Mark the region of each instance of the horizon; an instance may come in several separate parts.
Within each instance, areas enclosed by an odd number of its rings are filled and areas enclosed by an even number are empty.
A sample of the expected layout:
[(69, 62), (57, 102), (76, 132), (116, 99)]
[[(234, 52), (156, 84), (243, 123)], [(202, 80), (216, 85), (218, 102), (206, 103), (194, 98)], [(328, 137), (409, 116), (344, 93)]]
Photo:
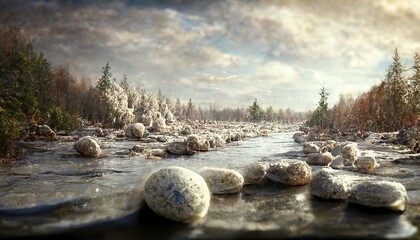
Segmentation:
[(77, 78), (86, 77), (94, 84), (101, 74), (102, 67), (109, 61), (112, 73), (119, 83), (125, 73), (130, 84), (138, 85), (155, 94), (160, 90), (167, 97), (187, 101), (191, 98), (193, 103), (203, 107), (215, 104), (222, 107), (247, 108), (256, 98), (261, 106), (305, 112), (315, 109), (318, 102), (320, 89), (324, 86), (329, 94), (329, 106), (338, 102), (340, 94), (351, 94), (355, 97), (379, 83), (384, 77), (388, 66), (391, 62), (395, 47), (399, 50), (402, 62), (409, 66), (412, 62), (412, 55), (420, 49), (420, 33), (413, 31), (420, 23), (420, 17), (416, 14), (420, 9), (420, 1), (362, 1), (324, 1), (216, 1), (212, 2), (200, 1), (112, 1), (108, 2), (94, 1), (0, 1), (0, 14), (2, 22), (6, 21), (22, 25), (35, 38), (34, 47), (43, 53), (52, 64), (67, 65)]

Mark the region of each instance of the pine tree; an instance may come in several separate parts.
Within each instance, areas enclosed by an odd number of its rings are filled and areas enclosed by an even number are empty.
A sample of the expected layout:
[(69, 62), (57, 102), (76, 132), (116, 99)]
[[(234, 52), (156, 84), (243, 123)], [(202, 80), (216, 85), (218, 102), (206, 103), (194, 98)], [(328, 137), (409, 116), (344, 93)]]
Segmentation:
[(310, 122), (309, 121), (310, 126), (316, 126), (322, 129), (326, 128), (328, 124), (328, 102), (327, 104), (328, 96), (329, 95), (326, 91), (325, 87), (322, 87), (320, 93), (319, 92), (320, 98), (317, 108), (316, 109), (312, 115)]
[(187, 107), (186, 115), (187, 119), (191, 119), (193, 114), (194, 106), (190, 97)]
[(110, 68), (111, 70), (108, 60), (106, 64), (102, 69), (102, 75), (96, 85), (96, 88), (100, 94), (103, 94), (106, 90), (110, 88), (112, 83), (111, 81), (112, 77), (112, 73), (110, 72)]
[(255, 97), (253, 104), (248, 108), (249, 116), (251, 121), (256, 122), (261, 121), (264, 115), (264, 111), (263, 110), (258, 103), (257, 99)]
[(414, 72), (412, 76), (410, 78), (411, 82), (410, 83), (410, 94), (409, 101), (410, 109), (410, 113), (413, 117), (415, 121), (419, 119), (420, 117), (420, 57), (419, 53), (415, 53), (414, 56), (414, 62), (413, 67), (412, 67)]
[(129, 87), (128, 80), (126, 74), (125, 75), (124, 73), (123, 78), (120, 83), (120, 85), (119, 83), (120, 87), (122, 87), (125, 92), (127, 93), (130, 86)]
[(403, 126), (406, 120), (407, 112), (407, 104), (406, 100), (408, 91), (408, 87), (406, 79), (403, 75), (404, 67), (401, 62), (397, 47), (394, 53), (393, 61), (388, 69), (385, 80), (385, 95), (384, 99), (385, 113), (385, 121), (386, 125), (389, 129), (386, 130), (394, 131), (397, 130)]

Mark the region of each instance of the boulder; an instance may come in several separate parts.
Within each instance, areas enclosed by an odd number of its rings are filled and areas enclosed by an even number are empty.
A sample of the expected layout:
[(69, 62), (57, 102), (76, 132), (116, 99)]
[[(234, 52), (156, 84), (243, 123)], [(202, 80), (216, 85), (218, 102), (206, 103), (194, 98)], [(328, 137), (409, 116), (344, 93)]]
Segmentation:
[(265, 176), (269, 180), (286, 185), (303, 185), (308, 184), (311, 180), (312, 174), (311, 169), (306, 162), (301, 161), (297, 160), (295, 161), (279, 161), (275, 163), (270, 165)]
[(144, 134), (145, 130), (145, 126), (141, 123), (132, 123), (134, 124), (130, 124), (125, 130), (125, 136), (129, 138), (141, 138)]
[(358, 204), (363, 205), (368, 207), (383, 208), (387, 208), (396, 211), (404, 211), (407, 203), (408, 197), (405, 187), (401, 184), (396, 182), (384, 181), (367, 181), (356, 184), (352, 187), (350, 195), (348, 199), (349, 202)]
[(197, 171), (203, 177), (207, 184), (212, 194), (235, 194), (240, 192), (242, 188), (244, 183), (244, 179), (242, 175), (238, 172), (234, 170), (227, 169), (221, 168), (211, 168), (207, 167)]
[(369, 172), (378, 167), (379, 165), (376, 161), (375, 157), (374, 156), (366, 155), (364, 156), (360, 156), (356, 159), (355, 164), (358, 170), (362, 172)]
[(169, 153), (177, 155), (189, 155), (194, 154), (194, 151), (190, 150), (186, 143), (184, 142), (172, 142), (168, 145), (167, 149)]
[(198, 174), (190, 170), (180, 167), (167, 167), (154, 172), (146, 181), (144, 187), (144, 198), (147, 205), (157, 214), (173, 221), (188, 223), (196, 220), (206, 215), (210, 204), (210, 192), (204, 179)]
[(181, 134), (185, 135), (189, 135), (193, 133), (193, 130), (191, 126), (188, 125), (186, 126), (182, 129)]
[(193, 134), (194, 135), (189, 135), (186, 140), (186, 145), (187, 143), (188, 148), (194, 151), (200, 152), (201, 151), (208, 151), (210, 148), (210, 144), (204, 139), (197, 135)]
[(359, 150), (355, 144), (348, 144), (344, 146), (341, 151), (341, 156), (343, 157), (344, 161), (343, 161), (345, 166), (350, 166), (354, 165), (355, 161), (361, 154), (360, 150)]
[(96, 140), (89, 136), (85, 136), (77, 141), (76, 143), (75, 141), (74, 147), (82, 156), (93, 157), (97, 157), (101, 154), (101, 150)]
[(340, 156), (336, 156), (332, 162), (331, 161), (330, 167), (332, 167), (334, 169), (342, 169), (344, 166), (344, 162), (343, 164), (344, 159)]
[(315, 153), (319, 153), (320, 151), (320, 149), (316, 144), (312, 143), (305, 143), (305, 145), (303, 147), (303, 153), (306, 154)]
[(332, 154), (329, 152), (323, 152), (325, 153), (321, 153), (321, 155), (319, 159), (318, 160), (318, 164), (321, 165), (328, 165), (332, 162), (334, 158)]
[(322, 198), (327, 199), (339, 199), (343, 200), (348, 198), (351, 188), (351, 183), (344, 177), (335, 175), (333, 169), (327, 168), (323, 168), (315, 173), (310, 184), (310, 190), (312, 195)]
[(249, 165), (244, 169), (243, 174), (244, 180), (244, 184), (255, 184), (259, 183), (263, 180), (268, 168), (268, 164), (260, 162), (256, 162)]
[(311, 153), (306, 156), (306, 161), (308, 164), (312, 164), (317, 165), (320, 160), (319, 160), (321, 157), (321, 153)]
[(47, 125), (38, 125), (36, 129), (36, 134), (40, 136), (54, 136), (55, 134), (55, 132)]
[(294, 134), (292, 137), (292, 139), (295, 141), (293, 142), (299, 143), (303, 143), (305, 140), (305, 133), (300, 131), (295, 133)]

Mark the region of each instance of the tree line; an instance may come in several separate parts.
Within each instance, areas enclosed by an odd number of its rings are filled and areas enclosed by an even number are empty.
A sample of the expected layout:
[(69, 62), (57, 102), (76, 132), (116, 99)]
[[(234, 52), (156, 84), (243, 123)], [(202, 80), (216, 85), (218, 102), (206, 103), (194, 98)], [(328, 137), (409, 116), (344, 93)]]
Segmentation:
[(317, 108), (312, 115), (308, 124), (311, 126), (316, 126), (322, 129), (329, 128), (336, 128), (345, 130), (354, 129), (369, 131), (395, 131), (411, 127), (418, 127), (420, 122), (420, 57), (419, 53), (415, 53), (413, 59), (413, 65), (409, 67), (403, 65), (397, 48), (394, 52), (393, 60), (387, 70), (385, 77), (379, 84), (374, 86), (368, 91), (354, 98), (350, 95), (341, 95), (338, 103), (329, 110), (326, 102), (328, 94), (323, 87), (320, 92), (321, 97)]
[(109, 62), (104, 65), (97, 82), (93, 84), (86, 78), (77, 79), (70, 71), (68, 66), (55, 66), (50, 64), (42, 53), (36, 52), (32, 45), (29, 35), (19, 28), (0, 24), (0, 158), (6, 158), (11, 157), (13, 143), (33, 132), (38, 124), (46, 124), (56, 131), (62, 130), (67, 132), (80, 128), (86, 121), (91, 124), (101, 123), (103, 127), (112, 128), (122, 128), (130, 122), (141, 122), (150, 128), (154, 120), (158, 118), (163, 118), (169, 123), (179, 119), (229, 121), (277, 121), (285, 123), (290, 123), (303, 120), (308, 116), (303, 113), (296, 112), (290, 109), (274, 111), (272, 107), (264, 109), (258, 104), (257, 100), (248, 108), (233, 108), (227, 107), (221, 108), (214, 104), (207, 108), (197, 107), (190, 98), (187, 102), (176, 99), (165, 97), (161, 91), (156, 95), (138, 86), (129, 85), (126, 75), (119, 81), (113, 76)]

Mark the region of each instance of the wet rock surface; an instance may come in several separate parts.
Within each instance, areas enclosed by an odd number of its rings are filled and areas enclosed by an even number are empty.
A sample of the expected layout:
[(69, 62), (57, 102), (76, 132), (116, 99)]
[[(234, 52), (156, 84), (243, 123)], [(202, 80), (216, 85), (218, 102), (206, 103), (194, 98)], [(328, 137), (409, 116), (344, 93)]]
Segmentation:
[[(176, 155), (169, 152), (169, 144), (176, 142), (186, 143), (187, 135), (181, 133), (185, 125), (174, 123), (168, 127), (168, 133), (151, 133), (141, 139), (129, 139), (124, 137), (124, 131), (113, 131), (114, 138), (98, 137), (103, 156), (99, 158), (82, 158), (73, 148), (74, 141), (26, 142), (18, 143), (28, 151), (23, 158), (0, 168), (0, 211), (2, 218), (0, 230), (0, 237), (41, 235), (51, 239), (63, 238), (80, 239), (102, 239), (105, 235), (121, 239), (131, 239), (151, 236), (162, 239), (187, 238), (338, 238), (382, 238), (415, 239), (419, 237), (420, 189), (420, 166), (415, 155), (408, 150), (384, 141), (377, 135), (372, 133), (365, 141), (357, 142), (362, 155), (372, 155), (380, 166), (369, 172), (361, 172), (356, 166), (343, 166), (334, 172), (334, 177), (350, 180), (353, 188), (357, 184), (369, 181), (396, 181), (405, 187), (408, 198), (404, 212), (400, 213), (343, 201), (324, 199), (313, 195), (310, 184), (299, 186), (290, 186), (265, 180), (267, 166), (280, 160), (289, 163), (297, 161), (304, 162), (307, 157), (303, 152), (303, 145), (294, 142), (292, 138), (293, 132), (283, 133), (270, 132), (267, 137), (258, 137), (259, 126), (235, 124), (205, 123), (208, 129), (200, 129), (200, 125), (188, 123), (193, 133), (205, 139), (216, 132), (222, 138), (228, 140), (226, 147), (211, 151), (194, 152), (190, 155)], [(235, 170), (243, 174), (246, 182), (249, 178), (251, 184), (244, 185), (240, 193), (231, 195), (212, 195), (209, 208), (206, 216), (189, 224), (175, 223), (160, 217), (142, 203), (139, 197), (143, 184), (149, 175), (159, 169), (170, 166), (180, 166), (196, 172), (203, 167), (217, 167)], [(168, 150), (159, 162), (145, 158), (144, 151), (153, 149)], [(253, 171), (261, 174), (254, 179), (246, 177), (247, 168), (257, 162), (263, 167)], [(314, 182), (321, 166), (309, 163)], [(87, 130), (83, 133), (72, 133), (75, 139), (95, 130)], [(245, 136), (244, 141), (231, 141), (240, 136)], [(168, 140), (164, 142), (157, 141), (160, 135)], [(319, 143), (321, 153), (326, 145)], [(140, 141), (144, 138), (155, 141)]]
[(198, 173), (203, 177), (207, 184), (212, 194), (235, 194), (240, 193), (244, 183), (244, 179), (242, 175), (238, 172), (234, 170), (221, 168), (214, 168), (206, 167), (199, 170), (198, 169)]

